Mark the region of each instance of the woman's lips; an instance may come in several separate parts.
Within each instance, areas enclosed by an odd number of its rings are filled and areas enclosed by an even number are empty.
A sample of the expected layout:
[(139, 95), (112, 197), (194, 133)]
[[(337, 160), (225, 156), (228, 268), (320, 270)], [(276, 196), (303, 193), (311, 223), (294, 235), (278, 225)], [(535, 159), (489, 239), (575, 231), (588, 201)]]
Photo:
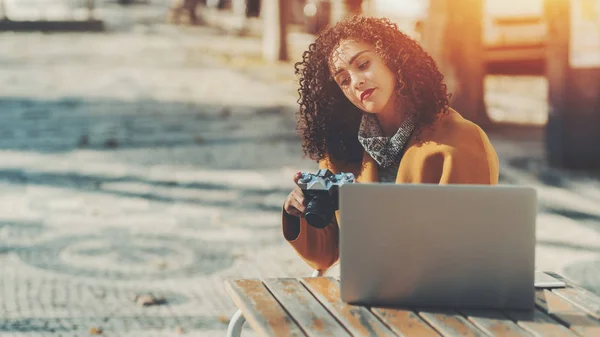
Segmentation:
[(361, 102), (362, 101), (369, 98), (371, 96), (375, 89), (373, 88), (365, 90), (361, 93), (360, 100), (361, 98)]

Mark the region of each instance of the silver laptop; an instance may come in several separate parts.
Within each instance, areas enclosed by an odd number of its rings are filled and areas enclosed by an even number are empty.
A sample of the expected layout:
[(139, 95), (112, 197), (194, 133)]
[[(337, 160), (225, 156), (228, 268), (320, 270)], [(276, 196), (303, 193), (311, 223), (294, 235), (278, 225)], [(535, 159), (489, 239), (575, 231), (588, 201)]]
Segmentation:
[(359, 184), (350, 184), (340, 187), (340, 283), (342, 300), (352, 304), (401, 307), (424, 307), (470, 309), (530, 309), (534, 307), (535, 290), (534, 286), (536, 191), (529, 187), (501, 185)]

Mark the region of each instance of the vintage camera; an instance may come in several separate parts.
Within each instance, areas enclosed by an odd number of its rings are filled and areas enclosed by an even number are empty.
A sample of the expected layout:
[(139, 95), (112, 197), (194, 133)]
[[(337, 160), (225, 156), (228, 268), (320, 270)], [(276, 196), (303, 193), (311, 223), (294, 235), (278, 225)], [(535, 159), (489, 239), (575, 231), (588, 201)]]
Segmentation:
[(339, 187), (345, 184), (354, 183), (356, 179), (352, 173), (343, 173), (335, 174), (327, 169), (319, 169), (315, 174), (309, 173), (303, 173), (297, 182), (298, 186), (302, 189), (304, 195), (308, 202), (304, 215), (308, 224), (316, 228), (325, 228), (331, 221), (335, 211), (339, 209)]

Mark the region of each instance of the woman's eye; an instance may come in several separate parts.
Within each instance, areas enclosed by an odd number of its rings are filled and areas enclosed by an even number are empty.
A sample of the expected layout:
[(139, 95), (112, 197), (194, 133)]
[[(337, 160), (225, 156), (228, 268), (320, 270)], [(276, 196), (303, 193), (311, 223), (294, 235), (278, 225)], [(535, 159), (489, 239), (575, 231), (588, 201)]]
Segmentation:
[(366, 61), (364, 62), (359, 65), (359, 69), (363, 70), (367, 68), (369, 64), (369, 61)]
[(343, 86), (345, 86), (349, 84), (349, 79), (347, 78), (345, 78), (339, 83)]

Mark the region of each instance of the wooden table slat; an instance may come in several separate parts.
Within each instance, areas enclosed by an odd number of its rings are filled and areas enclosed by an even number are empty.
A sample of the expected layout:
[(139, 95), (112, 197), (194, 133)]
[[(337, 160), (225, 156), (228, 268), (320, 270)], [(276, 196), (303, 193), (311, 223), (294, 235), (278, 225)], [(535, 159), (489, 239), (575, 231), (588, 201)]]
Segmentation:
[(224, 282), (226, 289), (248, 322), (260, 336), (431, 336), (436, 337), (443, 336), (480, 337), (487, 336), (518, 337), (531, 336), (600, 336), (600, 297), (556, 274), (549, 274), (566, 282), (566, 288), (536, 290), (536, 309), (532, 311), (466, 310), (461, 311), (428, 309), (415, 310), (357, 306), (343, 302), (340, 297), (339, 281), (331, 277), (283, 278), (261, 280), (255, 279), (244, 279)]
[(281, 278), (279, 279), (265, 279), (263, 282), (273, 295), (285, 308), (289, 314), (308, 336), (351, 336), (348, 332), (297, 279), (289, 278)]
[(539, 308), (552, 317), (558, 320), (567, 326), (576, 333), (582, 336), (600, 336), (600, 320), (593, 318), (581, 309), (554, 293), (548, 290), (538, 289), (536, 292), (536, 304)]
[(582, 309), (597, 319), (600, 319), (600, 297), (589, 291), (575, 284), (571, 281), (555, 273), (548, 272), (546, 273), (564, 282), (568, 285), (566, 288), (561, 288), (553, 289), (552, 292)]
[(552, 292), (557, 295), (583, 310), (591, 315), (597, 319), (600, 319), (600, 303), (594, 302), (594, 295), (586, 291), (577, 288), (567, 287), (568, 288), (556, 289)]
[(535, 336), (542, 337), (549, 337), (578, 336), (567, 328), (538, 309), (531, 311), (507, 311), (506, 315), (518, 323), (518, 325), (522, 327), (527, 331)]
[(426, 311), (419, 311), (419, 315), (439, 332), (444, 336), (451, 337), (457, 336), (466, 337), (482, 337), (487, 335), (482, 331), (457, 312), (451, 311)]
[(260, 280), (245, 279), (225, 282), (225, 288), (243, 314), (246, 320), (260, 336), (306, 336), (267, 289)]
[(353, 336), (392, 336), (393, 332), (365, 307), (350, 305), (342, 301), (340, 297), (340, 290), (338, 281), (330, 277), (313, 277), (300, 279), (301, 281), (308, 289), (321, 303), (329, 311), (337, 318)]
[(437, 337), (441, 335), (431, 327), (414, 312), (409, 310), (388, 308), (372, 307), (371, 311), (393, 330), (397, 335), (402, 336)]
[(506, 316), (495, 310), (462, 310), (461, 314), (468, 318), (473, 324), (490, 336), (515, 337), (520, 337), (531, 336), (529, 333), (512, 321)]

